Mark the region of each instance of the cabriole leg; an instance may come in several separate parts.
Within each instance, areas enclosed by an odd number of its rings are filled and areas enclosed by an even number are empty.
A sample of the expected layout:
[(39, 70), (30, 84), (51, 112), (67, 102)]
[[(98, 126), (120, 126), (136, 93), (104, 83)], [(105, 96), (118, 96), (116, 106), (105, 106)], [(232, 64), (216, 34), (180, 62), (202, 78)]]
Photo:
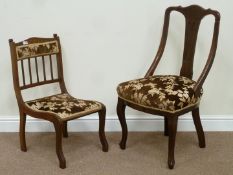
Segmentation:
[(125, 117), (125, 111), (126, 105), (125, 105), (123, 100), (119, 98), (118, 99), (117, 109), (117, 113), (122, 129), (122, 138), (120, 143), (120, 147), (121, 149), (125, 149), (126, 148), (126, 144), (128, 133), (127, 125)]
[(199, 112), (199, 108), (197, 108), (192, 111), (192, 115), (196, 130), (198, 137), (199, 143), (199, 147), (201, 148), (205, 148), (206, 144), (205, 143), (205, 137), (203, 129), (200, 118)]
[(171, 169), (173, 169), (175, 164), (174, 149), (175, 151), (175, 142), (177, 130), (177, 125), (178, 117), (169, 117), (168, 120), (168, 125), (169, 137), (168, 154), (168, 167)]
[(165, 116), (164, 119), (164, 136), (168, 136), (169, 135), (168, 130), (168, 117)]
[(102, 145), (102, 150), (105, 152), (109, 151), (108, 150), (108, 143), (106, 139), (105, 132), (105, 122), (106, 114), (106, 110), (105, 106), (103, 106), (101, 111), (97, 112), (99, 113), (99, 135), (100, 141)]
[(55, 123), (54, 121), (54, 125), (56, 134), (56, 153), (59, 160), (60, 169), (61, 168), (63, 169), (66, 168), (66, 162), (62, 149), (62, 140), (63, 128), (63, 124), (61, 122), (57, 121)]
[(66, 121), (64, 122), (63, 123), (63, 137), (67, 138), (68, 136), (68, 131), (67, 126), (68, 128), (67, 124), (68, 126), (68, 122)]

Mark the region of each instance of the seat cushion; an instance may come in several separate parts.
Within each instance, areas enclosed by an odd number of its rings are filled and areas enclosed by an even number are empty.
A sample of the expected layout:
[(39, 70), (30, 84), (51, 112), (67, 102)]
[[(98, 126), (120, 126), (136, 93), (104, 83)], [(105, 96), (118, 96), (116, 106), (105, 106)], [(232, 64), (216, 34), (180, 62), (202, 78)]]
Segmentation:
[(102, 109), (102, 104), (98, 102), (78, 99), (75, 98), (66, 93), (62, 94), (59, 94), (34, 100), (25, 102), (27, 106), (34, 110), (38, 111), (49, 112), (56, 114), (62, 119), (66, 119), (75, 118), (86, 115), (91, 113), (96, 112)]
[(127, 101), (131, 102), (144, 107), (172, 113), (176, 112), (188, 107), (198, 104), (200, 100), (202, 93), (198, 96), (195, 96), (193, 88), (194, 88), (196, 82), (188, 78), (180, 76), (172, 75), (157, 75), (155, 76), (151, 76), (147, 78), (143, 78), (124, 82), (118, 85), (117, 90), (119, 97)]

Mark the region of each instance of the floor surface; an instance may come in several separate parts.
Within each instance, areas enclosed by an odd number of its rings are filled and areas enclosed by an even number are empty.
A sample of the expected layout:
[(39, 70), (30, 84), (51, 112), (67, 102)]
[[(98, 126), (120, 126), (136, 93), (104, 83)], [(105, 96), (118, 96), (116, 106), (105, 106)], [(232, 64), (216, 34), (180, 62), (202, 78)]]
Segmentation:
[(233, 132), (212, 132), (206, 133), (206, 141), (207, 147), (203, 149), (199, 148), (196, 133), (192, 132), (188, 132), (184, 133), (178, 132), (177, 137), (175, 154), (176, 162), (175, 168), (172, 170), (167, 169), (167, 154), (168, 138), (161, 133), (157, 132), (144, 132), (140, 133), (129, 133), (128, 141), (126, 150), (121, 150), (118, 145), (121, 135), (120, 133), (106, 133), (109, 144), (109, 152), (105, 153), (101, 151), (101, 147), (97, 133), (69, 133), (69, 137), (63, 139), (63, 149), (67, 164), (67, 168), (63, 170), (59, 168), (58, 160), (55, 151), (55, 133), (27, 133), (26, 137), (28, 149), (26, 153), (20, 151), (19, 146), (18, 133), (0, 133), (0, 175), (67, 175), (147, 175), (233, 175)]

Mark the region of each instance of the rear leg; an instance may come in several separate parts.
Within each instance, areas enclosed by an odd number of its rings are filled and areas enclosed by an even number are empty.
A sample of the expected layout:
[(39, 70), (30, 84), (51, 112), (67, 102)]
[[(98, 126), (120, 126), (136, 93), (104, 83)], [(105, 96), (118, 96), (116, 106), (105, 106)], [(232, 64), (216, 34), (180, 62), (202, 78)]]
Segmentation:
[(205, 137), (203, 129), (200, 118), (199, 112), (199, 108), (197, 108), (192, 111), (192, 115), (196, 130), (198, 137), (199, 143), (199, 147), (201, 148), (205, 148), (206, 144), (205, 141)]
[(26, 144), (25, 133), (26, 118), (26, 114), (24, 112), (20, 111), (20, 126), (19, 128), (20, 132), (19, 130), (20, 142), (20, 146), (22, 151), (26, 152), (27, 150)]

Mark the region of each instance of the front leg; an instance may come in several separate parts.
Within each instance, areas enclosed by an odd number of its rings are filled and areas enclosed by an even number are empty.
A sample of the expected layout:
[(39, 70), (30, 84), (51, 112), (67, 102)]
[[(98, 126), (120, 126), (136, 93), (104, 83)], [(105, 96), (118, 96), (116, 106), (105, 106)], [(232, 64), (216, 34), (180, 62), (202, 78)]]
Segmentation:
[(168, 118), (168, 126), (169, 138), (168, 155), (168, 167), (171, 169), (173, 169), (175, 164), (174, 152), (175, 148), (175, 142), (177, 130), (177, 125), (178, 117), (172, 116)]
[(164, 136), (169, 136), (168, 127), (168, 117), (165, 116), (164, 119)]
[(109, 151), (108, 150), (108, 143), (105, 136), (105, 125), (106, 109), (104, 105), (102, 106), (102, 110), (98, 112), (99, 114), (99, 136), (102, 146), (102, 150), (105, 152)]
[(66, 121), (64, 121), (63, 124), (63, 137), (67, 138), (68, 136), (68, 131), (67, 127), (68, 127), (67, 124), (68, 126), (68, 122)]
[(128, 133), (127, 125), (125, 117), (125, 111), (126, 105), (125, 105), (123, 100), (120, 98), (118, 98), (117, 110), (117, 114), (122, 128), (122, 138), (120, 143), (120, 147), (121, 149), (125, 149), (126, 148), (126, 144)]
[(60, 169), (61, 168), (63, 169), (66, 168), (66, 162), (62, 149), (62, 141), (63, 127), (63, 123), (59, 121), (54, 121), (56, 122), (53, 122), (55, 128), (56, 136), (56, 153), (59, 160)]

